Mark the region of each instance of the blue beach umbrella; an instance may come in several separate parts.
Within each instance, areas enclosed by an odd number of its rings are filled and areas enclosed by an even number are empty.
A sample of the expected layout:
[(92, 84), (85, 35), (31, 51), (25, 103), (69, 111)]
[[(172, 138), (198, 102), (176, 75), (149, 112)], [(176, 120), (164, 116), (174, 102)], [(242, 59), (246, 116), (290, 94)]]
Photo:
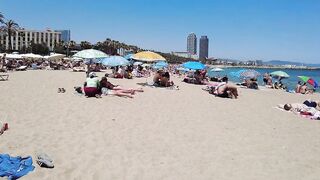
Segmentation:
[(102, 61), (101, 61), (103, 65), (111, 67), (120, 66), (125, 66), (130, 64), (130, 62), (124, 58), (120, 56), (110, 56), (110, 57), (102, 59)]
[(242, 70), (231, 72), (230, 73), (231, 76), (239, 78), (241, 77), (241, 73), (245, 72), (247, 70), (243, 69)]
[(205, 65), (200, 62), (193, 61), (189, 61), (187, 62), (182, 64), (183, 67), (188, 69), (197, 70), (201, 70), (205, 69)]
[(133, 54), (129, 54), (125, 56), (123, 57), (128, 60), (133, 59)]
[(162, 67), (163, 68), (169, 66), (167, 65), (169, 64), (164, 61), (160, 61), (158, 62), (153, 66), (156, 67)]

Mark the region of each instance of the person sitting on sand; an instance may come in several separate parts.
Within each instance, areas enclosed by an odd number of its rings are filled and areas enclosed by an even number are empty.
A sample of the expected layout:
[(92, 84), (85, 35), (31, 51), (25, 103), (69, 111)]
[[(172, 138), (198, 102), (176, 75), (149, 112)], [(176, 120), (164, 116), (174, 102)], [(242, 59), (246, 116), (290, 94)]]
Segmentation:
[(131, 96), (135, 94), (135, 92), (144, 92), (142, 88), (134, 89), (133, 88), (127, 89), (121, 87), (116, 85), (114, 85), (107, 80), (107, 77), (102, 77), (101, 82), (100, 80), (101, 93), (104, 95), (114, 95), (122, 97), (126, 97), (133, 98), (133, 96)]
[(84, 85), (84, 88), (85, 96), (90, 97), (100, 97), (99, 85), (99, 81), (95, 73), (94, 72), (90, 72), (88, 75), (88, 79), (87, 77), (86, 81)]
[(302, 81), (298, 81), (298, 82), (296, 86), (295, 91), (296, 93), (300, 93), (301, 89), (301, 85), (302, 87), (301, 82)]
[(170, 76), (169, 72), (165, 72), (164, 75), (163, 73), (160, 79), (160, 86), (167, 87), (173, 86), (174, 85), (173, 81), (170, 81)]
[(244, 79), (246, 80), (242, 83), (240, 85), (244, 86), (250, 89), (258, 89), (258, 85), (257, 80), (256, 78), (252, 78), (250, 79)]
[(306, 94), (308, 90), (307, 84), (305, 83), (303, 83), (300, 87), (300, 91), (298, 91), (302, 94)]
[(156, 85), (160, 86), (161, 79), (163, 74), (163, 70), (158, 70), (155, 74), (153, 78), (153, 83)]
[(265, 73), (263, 77), (263, 81), (266, 86), (268, 84), (269, 74), (267, 73)]

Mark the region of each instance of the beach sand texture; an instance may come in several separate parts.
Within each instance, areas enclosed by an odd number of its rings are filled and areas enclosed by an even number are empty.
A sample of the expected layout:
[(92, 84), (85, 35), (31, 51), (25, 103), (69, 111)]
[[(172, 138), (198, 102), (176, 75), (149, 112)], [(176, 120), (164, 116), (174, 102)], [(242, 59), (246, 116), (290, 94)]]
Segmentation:
[[(135, 179), (139, 180), (164, 179), (198, 179), (215, 179), (224, 180), (243, 179), (247, 180), (274, 179), (284, 180), (319, 179), (320, 175), (320, 122), (307, 119), (273, 108), (278, 104), (301, 102), (307, 99), (319, 99), (319, 95), (297, 95), (275, 90), (254, 90), (240, 89), (240, 97), (236, 100), (215, 97), (202, 90), (200, 86), (182, 83), (180, 78), (172, 78), (180, 86), (180, 90), (144, 87), (145, 92), (136, 94), (134, 99), (114, 97), (104, 97), (100, 99), (80, 97), (74, 94), (73, 87), (82, 85), (85, 79), (84, 73), (74, 73), (66, 71), (29, 71), (25, 72), (16, 72), (10, 73), (9, 81), (0, 82), (0, 121), (5, 121), (9, 123), (9, 129), (0, 138), (0, 153), (7, 153), (13, 156), (26, 156), (30, 155), (35, 159), (36, 152), (44, 152), (51, 156), (55, 165), (55, 169), (44, 169), (35, 164), (36, 169), (21, 179)], [(144, 83), (146, 78), (128, 80), (124, 79), (118, 80), (110, 78), (111, 83), (119, 84), (125, 87), (139, 87), (136, 83)], [(56, 91), (63, 86), (67, 91), (64, 95)], [(98, 73), (100, 77), (104, 74)]]

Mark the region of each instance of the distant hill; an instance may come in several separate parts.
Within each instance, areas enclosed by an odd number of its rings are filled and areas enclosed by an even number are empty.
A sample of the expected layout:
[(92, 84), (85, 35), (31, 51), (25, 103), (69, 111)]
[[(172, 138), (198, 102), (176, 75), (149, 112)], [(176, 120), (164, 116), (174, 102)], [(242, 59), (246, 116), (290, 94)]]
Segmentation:
[(320, 64), (310, 64), (304, 63), (294, 62), (288, 61), (274, 60), (270, 60), (272, 61), (268, 61), (264, 62), (264, 64), (269, 65), (290, 65), (301, 66), (316, 67), (320, 67)]

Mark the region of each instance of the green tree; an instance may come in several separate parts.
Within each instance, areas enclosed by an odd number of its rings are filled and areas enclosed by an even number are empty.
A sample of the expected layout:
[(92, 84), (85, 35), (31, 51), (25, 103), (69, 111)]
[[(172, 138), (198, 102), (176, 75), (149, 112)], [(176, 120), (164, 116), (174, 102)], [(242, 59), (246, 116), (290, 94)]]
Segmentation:
[(81, 48), (84, 49), (91, 49), (93, 47), (90, 42), (86, 41), (81, 41), (80, 44)]
[(8, 36), (9, 41), (7, 42), (9, 42), (9, 46), (8, 50), (11, 51), (12, 51), (12, 45), (11, 36), (16, 32), (19, 27), (19, 25), (15, 22), (13, 20), (9, 20), (4, 23), (4, 26), (1, 27), (1, 31), (2, 29)]
[(45, 44), (47, 43), (37, 44), (34, 43), (32, 41), (30, 46), (32, 50), (32, 53), (37, 54), (44, 55), (48, 55), (50, 51), (48, 46)]
[(2, 13), (0, 11), (0, 23), (4, 23), (4, 17)]

